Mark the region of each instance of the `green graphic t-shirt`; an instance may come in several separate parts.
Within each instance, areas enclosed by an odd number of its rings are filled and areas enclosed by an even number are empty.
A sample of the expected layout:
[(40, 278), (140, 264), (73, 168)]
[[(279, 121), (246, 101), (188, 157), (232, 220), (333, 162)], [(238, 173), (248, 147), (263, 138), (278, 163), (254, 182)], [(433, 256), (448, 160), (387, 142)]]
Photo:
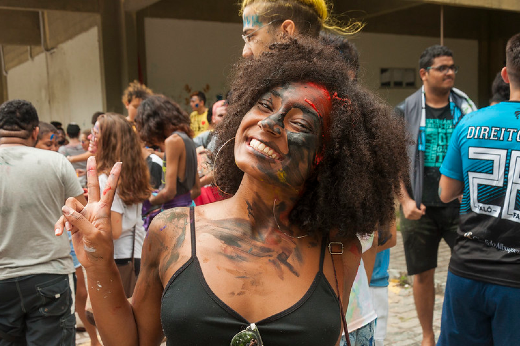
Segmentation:
[[(445, 107), (441, 108), (433, 108), (426, 105), (425, 151), (424, 156), (424, 178), (422, 203), (426, 206), (447, 206), (440, 199), (438, 195), (438, 189), (440, 177), (439, 170), (446, 154), (452, 133), (455, 127), (453, 123), (453, 119), (449, 104)], [(447, 205), (459, 205), (457, 200)]]

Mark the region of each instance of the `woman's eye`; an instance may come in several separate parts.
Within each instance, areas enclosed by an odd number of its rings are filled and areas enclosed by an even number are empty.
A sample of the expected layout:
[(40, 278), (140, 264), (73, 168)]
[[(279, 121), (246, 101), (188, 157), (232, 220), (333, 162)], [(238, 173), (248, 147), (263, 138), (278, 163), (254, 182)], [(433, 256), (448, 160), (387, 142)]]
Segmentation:
[(311, 132), (312, 130), (312, 128), (307, 122), (294, 120), (292, 123), (297, 127), (300, 129), (304, 130), (306, 132)]
[(261, 99), (258, 103), (258, 104), (260, 107), (270, 111), (272, 111), (272, 107), (270, 103), (266, 101), (262, 100)]

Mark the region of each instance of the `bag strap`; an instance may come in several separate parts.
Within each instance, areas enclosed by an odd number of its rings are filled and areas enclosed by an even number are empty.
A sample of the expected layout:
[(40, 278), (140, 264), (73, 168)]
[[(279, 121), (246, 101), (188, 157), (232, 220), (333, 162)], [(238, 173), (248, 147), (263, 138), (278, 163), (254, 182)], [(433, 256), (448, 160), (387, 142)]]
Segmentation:
[[(329, 252), (331, 256), (331, 259), (334, 272), (334, 275), (336, 287), (338, 294), (338, 298), (340, 309), (343, 327), (345, 335), (347, 346), (351, 346), (346, 319), (341, 299), (341, 294), (339, 290), (339, 286), (337, 276), (334, 260), (334, 254), (342, 256), (341, 257), (341, 263), (343, 263), (343, 255), (342, 257), (343, 249), (343, 243), (342, 245), (342, 249), (341, 253), (333, 253), (331, 250), (331, 243), (337, 243), (335, 242), (329, 242)], [(328, 237), (327, 236), (327, 241), (329, 241)]]
[(132, 246), (131, 261), (133, 265), (134, 263), (134, 256), (135, 244), (136, 228), (138, 220), (138, 205), (136, 205), (136, 222), (133, 227), (133, 239)]

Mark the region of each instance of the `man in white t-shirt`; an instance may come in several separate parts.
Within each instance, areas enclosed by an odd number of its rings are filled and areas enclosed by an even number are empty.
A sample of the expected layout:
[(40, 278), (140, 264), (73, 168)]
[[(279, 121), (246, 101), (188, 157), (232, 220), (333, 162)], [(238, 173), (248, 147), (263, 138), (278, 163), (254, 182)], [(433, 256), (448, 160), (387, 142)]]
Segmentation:
[(54, 224), (62, 214), (61, 209), (68, 197), (76, 197), (81, 203), (86, 204), (82, 189), (78, 181), (73, 167), (64, 156), (58, 153), (34, 148), (39, 130), (37, 112), (30, 102), (19, 100), (12, 100), (0, 105), (0, 298), (0, 344), (55, 345), (75, 345), (74, 293), (72, 278), (74, 270), (68, 238), (54, 236)]

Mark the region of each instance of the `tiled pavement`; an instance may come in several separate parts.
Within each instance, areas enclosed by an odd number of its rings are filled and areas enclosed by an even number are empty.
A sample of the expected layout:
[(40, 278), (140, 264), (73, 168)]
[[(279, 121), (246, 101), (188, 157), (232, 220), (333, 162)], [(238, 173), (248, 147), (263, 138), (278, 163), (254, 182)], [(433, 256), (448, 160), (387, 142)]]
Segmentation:
[[(397, 245), (391, 249), (390, 264), (389, 268), (391, 281), (389, 288), (389, 316), (387, 334), (385, 344), (393, 346), (420, 345), (422, 338), (422, 331), (416, 313), (411, 284), (413, 282), (413, 277), (406, 277), (406, 266), (401, 234), (397, 231)], [(437, 340), (440, 330), (440, 321), (444, 296), (444, 291), (450, 255), (450, 249), (444, 241), (441, 241), (438, 256), (438, 266), (435, 275), (436, 295), (435, 295), (434, 318), (433, 324), (435, 334)], [(408, 285), (401, 285), (405, 278), (410, 284)]]
[[(393, 346), (411, 346), (420, 345), (422, 338), (422, 331), (417, 316), (414, 303), (411, 285), (402, 285), (402, 281), (414, 282), (412, 277), (406, 278), (406, 267), (401, 234), (397, 231), (397, 245), (391, 249), (390, 270), (390, 274), (391, 282), (389, 288), (389, 315), (387, 335), (385, 344)], [(440, 319), (441, 315), (444, 291), (450, 254), (449, 248), (444, 241), (441, 241), (438, 258), (438, 266), (435, 276), (436, 289), (434, 319), (434, 329), (437, 339), (440, 331)], [(87, 332), (77, 333), (76, 344), (82, 346), (89, 346), (90, 344)]]

